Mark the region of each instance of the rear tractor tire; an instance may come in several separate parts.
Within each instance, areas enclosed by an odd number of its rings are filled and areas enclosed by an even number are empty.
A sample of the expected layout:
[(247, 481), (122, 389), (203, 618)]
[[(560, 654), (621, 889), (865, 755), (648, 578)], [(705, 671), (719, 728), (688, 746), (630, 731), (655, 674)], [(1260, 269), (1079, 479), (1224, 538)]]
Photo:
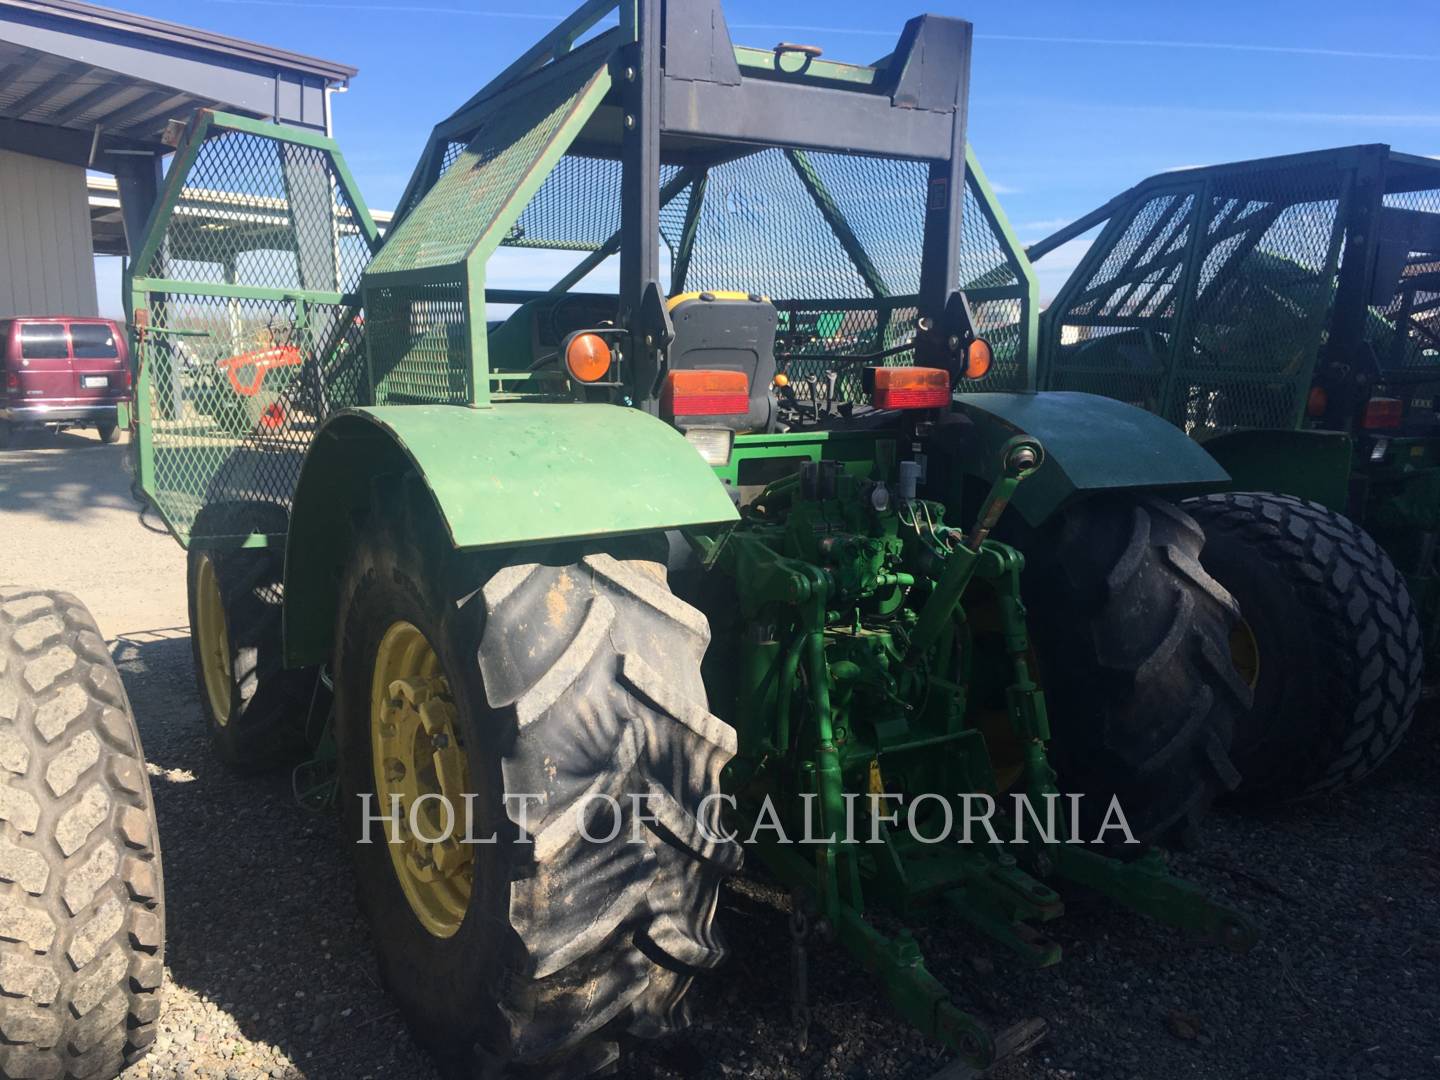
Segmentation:
[[(238, 770), (258, 770), (296, 762), (306, 752), (305, 721), (315, 693), (318, 675), (314, 668), (288, 669), (282, 664), (283, 552), (277, 548), (192, 549), (187, 557), (187, 590), (193, 661), (198, 693), (213, 746), (224, 763)], [(265, 505), (223, 504), (212, 508), (196, 522), (193, 536), (207, 537), (261, 534), (285, 535), (288, 520), (282, 508)]]
[[(506, 559), (453, 553), (431, 516), (414, 477), (376, 496), (343, 580), (336, 651), (336, 723), (343, 815), (355, 862), (359, 900), (372, 928), (382, 978), (446, 1076), (586, 1077), (614, 1065), (619, 1034), (657, 1035), (685, 1024), (684, 997), (695, 974), (718, 964), (725, 952), (712, 925), (720, 881), (740, 863), (739, 845), (722, 839), (705, 796), (719, 793), (719, 772), (735, 752), (734, 730), (709, 713), (699, 667), (710, 635), (703, 615), (670, 593), (662, 544), (565, 545)], [(446, 820), (455, 822), (462, 842), (424, 840), (445, 833)], [(377, 819), (398, 804), (398, 826)]]
[(1065, 512), (1058, 520), (1021, 543), (1027, 560), (1023, 588), (1051, 722), (1051, 750), (1062, 791), (1083, 794), (1081, 820), (1083, 835), (1092, 839), (1114, 797), (1140, 845), (1193, 842), (1197, 825), (1217, 797), (1233, 789), (1241, 777), (1228, 756), (1234, 728), (1250, 701), (1250, 692), (1230, 662), (1229, 639), (1240, 613), (1231, 597), (1201, 566), (1202, 531), (1188, 515), (1161, 498), (1097, 495)]
[(142, 1057), (155, 1038), (160, 1008), (165, 928), (160, 853), (152, 799), (138, 734), (120, 678), (92, 618), (74, 597), (64, 593), (0, 586), (0, 821), (0, 878), (7, 882), (0, 897), (0, 1077), (112, 1078)]
[(1244, 621), (1234, 638), (1234, 658), (1254, 687), (1254, 706), (1242, 714), (1232, 753), (1243, 779), (1237, 795), (1256, 802), (1304, 798), (1348, 787), (1372, 771), (1397, 748), (1409, 727), (1421, 691), (1423, 648), (1420, 626), (1402, 575), (1369, 534), (1345, 517), (1312, 502), (1274, 493), (1226, 493), (1188, 500), (1184, 505), (1206, 531), (1202, 563), (1237, 599)]

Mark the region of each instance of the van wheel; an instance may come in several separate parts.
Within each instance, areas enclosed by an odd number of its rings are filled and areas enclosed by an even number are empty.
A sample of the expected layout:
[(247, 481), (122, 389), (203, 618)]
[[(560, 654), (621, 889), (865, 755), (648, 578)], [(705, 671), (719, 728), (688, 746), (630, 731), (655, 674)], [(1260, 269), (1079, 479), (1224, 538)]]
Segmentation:
[(96, 429), (100, 442), (104, 444), (112, 444), (118, 439), (118, 425), (114, 423), (103, 423), (97, 425)]
[[(699, 666), (710, 635), (704, 616), (669, 591), (662, 543), (564, 544), (514, 557), (456, 554), (430, 524), (423, 489), (378, 490), (344, 577), (336, 649), (336, 723), (343, 815), (356, 869), (358, 898), (370, 924), (383, 980), (445, 1076), (590, 1076), (614, 1065), (619, 1035), (653, 1036), (684, 1025), (686, 993), (695, 974), (718, 964), (725, 953), (712, 925), (720, 882), (740, 861), (739, 847), (713, 818), (721, 770), (736, 750), (734, 730), (709, 713)], [(479, 843), (443, 840), (447, 819)]]
[(0, 912), (0, 1077), (113, 1077), (142, 1057), (155, 1038), (160, 1008), (165, 928), (160, 854), (152, 797), (133, 714), (105, 643), (87, 611), (74, 597), (62, 592), (0, 587), (0, 815), (5, 822), (0, 841), (6, 883)]
[(19, 430), (17, 426), (8, 421), (0, 420), (0, 449), (6, 449), (11, 447), (15, 441)]

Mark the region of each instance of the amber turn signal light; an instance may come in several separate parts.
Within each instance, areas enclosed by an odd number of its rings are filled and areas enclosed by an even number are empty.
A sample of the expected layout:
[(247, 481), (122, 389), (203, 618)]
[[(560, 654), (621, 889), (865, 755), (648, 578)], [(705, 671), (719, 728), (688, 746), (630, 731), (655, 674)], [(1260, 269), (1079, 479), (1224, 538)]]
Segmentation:
[(596, 383), (609, 372), (612, 362), (612, 353), (610, 347), (600, 335), (593, 333), (580, 333), (571, 337), (565, 347), (565, 361), (567, 369), (576, 380), (585, 383)]
[(968, 344), (966, 351), (966, 364), (964, 374), (967, 379), (982, 379), (990, 372), (993, 361), (993, 352), (989, 343), (984, 338), (976, 338)]
[(1316, 386), (1310, 389), (1307, 399), (1306, 414), (1311, 418), (1319, 418), (1324, 416), (1328, 407), (1328, 394), (1323, 387)]

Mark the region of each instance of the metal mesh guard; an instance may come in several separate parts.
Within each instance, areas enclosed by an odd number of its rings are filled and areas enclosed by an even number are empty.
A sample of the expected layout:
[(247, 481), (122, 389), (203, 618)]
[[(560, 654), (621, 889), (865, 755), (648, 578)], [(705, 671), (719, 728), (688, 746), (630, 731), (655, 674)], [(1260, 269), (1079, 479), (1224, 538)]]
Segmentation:
[[(174, 198), (155, 227), (162, 230), (149, 265), (137, 266), (137, 330), (145, 433), (140, 444), (145, 488), (177, 535), (191, 543), (233, 538), (237, 530), (273, 531), (280, 517), (256, 507), (287, 508), (312, 434), (330, 412), (363, 400), (363, 320), (352, 298), (370, 254), (370, 242), (360, 225), (357, 198), (343, 182), (331, 149), (216, 126), (199, 146)], [(235, 514), (237, 504), (253, 512)]]
[(1299, 419), (1326, 313), (1334, 293), (1339, 226), (1339, 174), (1277, 169), (1212, 179), (1197, 213), (1200, 186), (1153, 194), (1129, 208), (1109, 247), (1099, 253), (1082, 287), (1063, 294), (1063, 315), (1051, 323), (1049, 388), (1086, 391), (1116, 398), (1158, 413), (1196, 435), (1244, 427), (1289, 427)]
[(386, 274), (459, 264), (487, 236), (580, 101), (606, 68), (602, 65), (593, 68), (571, 67), (530, 91), (523, 101), (490, 110), (472, 140), (408, 216), (399, 225), (369, 269), (372, 274)]

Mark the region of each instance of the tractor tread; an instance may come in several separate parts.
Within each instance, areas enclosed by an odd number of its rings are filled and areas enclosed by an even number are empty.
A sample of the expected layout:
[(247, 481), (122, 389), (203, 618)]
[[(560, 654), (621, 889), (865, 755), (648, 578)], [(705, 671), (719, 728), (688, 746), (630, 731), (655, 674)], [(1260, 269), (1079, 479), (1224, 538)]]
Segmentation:
[[(371, 782), (367, 703), (370, 645), (402, 609), (431, 635), (469, 724), (464, 734), (477, 800), (501, 841), (477, 855), (472, 905), (451, 941), (439, 945), (412, 917), (387, 859), (355, 844), (362, 905), (375, 930), (382, 976), (446, 1077), (578, 1077), (613, 1064), (615, 1040), (622, 1035), (654, 1036), (684, 1025), (686, 993), (696, 973), (717, 964), (725, 952), (713, 925), (720, 882), (738, 862), (738, 845), (713, 841), (698, 824), (735, 749), (734, 732), (709, 712), (700, 667), (711, 635), (703, 615), (669, 591), (660, 537), (561, 543), (514, 553), (455, 553), (436, 526), (428, 496), (412, 474), (378, 480), (346, 576), (338, 629), (336, 731), (347, 804)], [(457, 984), (453, 1000), (437, 1011), (431, 998), (437, 976)], [(416, 964), (416, 955), (430, 957), (442, 975)]]
[(1250, 693), (1228, 664), (1217, 664), (1239, 610), (1227, 591), (1205, 572), (1199, 556), (1204, 534), (1183, 510), (1156, 497), (1100, 496), (1077, 505), (1046, 532), (1031, 534), (1020, 543), (1028, 559), (1024, 587), (1052, 722), (1052, 751), (1062, 789), (1083, 793), (1082, 822), (1086, 829), (1100, 818), (1115, 795), (1140, 844), (1188, 840), (1214, 800), (1234, 786), (1238, 775), (1227, 757), (1232, 731)]
[(1234, 492), (1189, 499), (1183, 504), (1212, 538), (1226, 538), (1261, 556), (1287, 582), (1308, 627), (1314, 650), (1314, 673), (1323, 682), (1322, 707), (1306, 711), (1303, 734), (1283, 724), (1257, 722), (1240, 764), (1244, 779), (1237, 795), (1253, 799), (1302, 799), (1347, 787), (1373, 771), (1398, 747), (1410, 725), (1421, 692), (1423, 646), (1418, 619), (1402, 575), (1370, 535), (1347, 518), (1313, 502), (1283, 494)]
[[(516, 742), (502, 764), (507, 789), (547, 792), (530, 871), (511, 885), (510, 921), (523, 945), (532, 981), (514, 980), (507, 1014), (531, 1018), (513, 1049), (514, 1059), (532, 1065), (575, 1051), (613, 1026), (644, 1032), (656, 1011), (676, 1012), (666, 959), (686, 972), (715, 965), (724, 953), (711, 926), (720, 880), (739, 865), (738, 844), (713, 840), (698, 824), (699, 801), (718, 789), (719, 771), (735, 752), (734, 731), (708, 712), (699, 666), (710, 636), (703, 614), (669, 592), (662, 563), (595, 552), (573, 564), (508, 567), (496, 589), (485, 587), (486, 621), (479, 659), (491, 707), (514, 721)], [(554, 629), (555, 648), (522, 651), (514, 646), (542, 623)], [(591, 837), (616, 836), (606, 845), (580, 837), (578, 810), (584, 806)], [(619, 815), (588, 813), (601, 795), (619, 807)]]

